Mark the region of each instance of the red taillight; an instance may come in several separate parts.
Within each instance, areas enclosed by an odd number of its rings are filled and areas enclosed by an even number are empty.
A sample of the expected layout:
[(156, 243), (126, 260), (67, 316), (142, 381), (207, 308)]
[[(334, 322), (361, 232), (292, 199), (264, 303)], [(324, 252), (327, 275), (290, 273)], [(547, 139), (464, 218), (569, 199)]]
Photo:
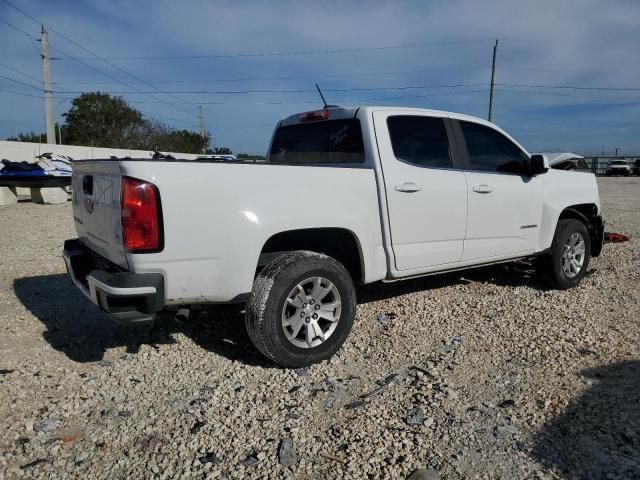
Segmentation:
[(160, 200), (158, 190), (154, 185), (144, 181), (126, 177), (122, 177), (122, 222), (124, 246), (127, 251), (137, 253), (158, 251), (162, 249), (162, 229), (160, 213)]

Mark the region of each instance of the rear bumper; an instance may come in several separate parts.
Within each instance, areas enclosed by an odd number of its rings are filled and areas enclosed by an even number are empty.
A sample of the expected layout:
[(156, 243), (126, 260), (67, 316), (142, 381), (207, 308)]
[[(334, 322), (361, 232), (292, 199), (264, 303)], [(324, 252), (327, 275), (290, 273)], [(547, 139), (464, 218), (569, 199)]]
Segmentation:
[(157, 313), (164, 307), (164, 278), (162, 274), (156, 273), (135, 274), (117, 269), (96, 260), (96, 256), (84, 247), (78, 240), (65, 240), (63, 255), (68, 272), (73, 282), (83, 294), (111, 318), (121, 323), (136, 325), (152, 323)]

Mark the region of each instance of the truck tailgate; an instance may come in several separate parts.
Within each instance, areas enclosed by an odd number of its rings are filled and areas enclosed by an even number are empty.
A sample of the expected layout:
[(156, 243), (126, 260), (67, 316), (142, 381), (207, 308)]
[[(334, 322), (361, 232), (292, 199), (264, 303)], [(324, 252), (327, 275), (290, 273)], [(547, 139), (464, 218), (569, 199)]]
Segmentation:
[(75, 227), (81, 243), (102, 257), (123, 268), (128, 268), (128, 265), (122, 238), (121, 211), (121, 179), (120, 162), (116, 160), (103, 160), (101, 161), (78, 161), (73, 163), (73, 211)]

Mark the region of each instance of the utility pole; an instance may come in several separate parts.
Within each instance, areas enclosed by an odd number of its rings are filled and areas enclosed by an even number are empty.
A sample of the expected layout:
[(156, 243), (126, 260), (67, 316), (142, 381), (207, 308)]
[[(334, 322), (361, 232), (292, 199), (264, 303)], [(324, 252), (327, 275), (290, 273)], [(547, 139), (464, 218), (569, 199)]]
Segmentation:
[(491, 123), (493, 115), (493, 102), (494, 92), (495, 78), (496, 56), (498, 43), (498, 39), (496, 39), (493, 49), (492, 71), (491, 75), (490, 92), (489, 104), (488, 119)]
[(43, 25), (42, 27), (42, 36), (41, 40), (42, 46), (43, 73), (45, 101), (45, 121), (47, 141), (48, 144), (56, 144), (56, 139), (54, 122), (53, 103), (53, 99), (51, 83), (51, 75), (50, 56), (48, 42), (48, 34)]
[(198, 107), (199, 111), (200, 127), (200, 134), (202, 138), (203, 142), (201, 152), (203, 155), (206, 151), (204, 142), (205, 138), (205, 130), (204, 115), (203, 110), (201, 105), (199, 106)]

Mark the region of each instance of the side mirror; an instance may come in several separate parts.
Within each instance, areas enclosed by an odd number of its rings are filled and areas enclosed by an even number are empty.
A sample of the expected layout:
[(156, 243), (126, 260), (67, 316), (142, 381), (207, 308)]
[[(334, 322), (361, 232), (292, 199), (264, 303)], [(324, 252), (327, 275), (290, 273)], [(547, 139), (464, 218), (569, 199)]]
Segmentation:
[(533, 176), (546, 173), (549, 169), (549, 165), (548, 160), (544, 155), (537, 154), (531, 156), (530, 161), (530, 175)]

